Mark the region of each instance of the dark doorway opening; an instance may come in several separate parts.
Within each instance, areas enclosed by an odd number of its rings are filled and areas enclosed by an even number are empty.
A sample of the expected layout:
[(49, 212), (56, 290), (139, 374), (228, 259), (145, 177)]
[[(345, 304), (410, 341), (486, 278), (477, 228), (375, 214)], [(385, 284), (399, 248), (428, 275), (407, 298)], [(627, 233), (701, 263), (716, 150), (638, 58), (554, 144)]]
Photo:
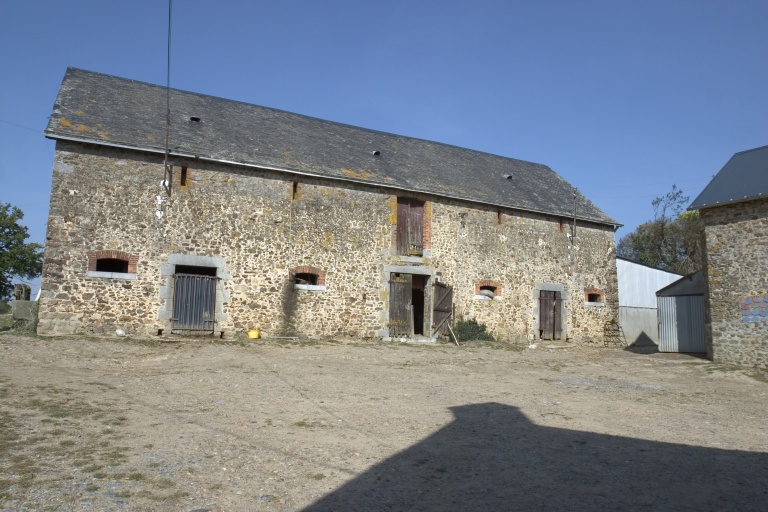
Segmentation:
[(428, 299), (426, 291), (429, 276), (416, 274), (398, 273), (392, 272), (390, 276), (390, 313), (389, 326), (390, 336), (412, 336), (417, 335), (422, 336), (428, 334), (426, 326), (427, 322), (425, 304)]
[(217, 272), (216, 267), (195, 266), (189, 265), (175, 265), (175, 273), (178, 274), (201, 275), (202, 276), (211, 276), (215, 277)]

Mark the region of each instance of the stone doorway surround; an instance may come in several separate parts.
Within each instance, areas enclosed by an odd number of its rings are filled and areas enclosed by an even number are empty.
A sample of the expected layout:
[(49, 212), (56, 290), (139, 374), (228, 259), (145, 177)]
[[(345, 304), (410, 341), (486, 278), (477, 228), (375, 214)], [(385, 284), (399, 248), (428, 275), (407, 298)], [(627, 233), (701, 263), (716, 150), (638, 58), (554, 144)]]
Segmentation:
[(230, 277), (229, 272), (227, 271), (224, 258), (217, 256), (203, 256), (183, 254), (170, 254), (166, 263), (160, 266), (161, 282), (159, 292), (160, 305), (158, 312), (158, 320), (164, 324), (163, 333), (171, 333), (173, 312), (174, 278), (175, 270), (178, 265), (216, 268), (216, 274), (218, 278), (216, 286), (215, 313), (216, 322), (213, 332), (213, 336), (224, 336), (225, 326), (229, 325), (229, 317), (224, 311), (224, 304), (229, 303), (230, 297), (226, 284)]

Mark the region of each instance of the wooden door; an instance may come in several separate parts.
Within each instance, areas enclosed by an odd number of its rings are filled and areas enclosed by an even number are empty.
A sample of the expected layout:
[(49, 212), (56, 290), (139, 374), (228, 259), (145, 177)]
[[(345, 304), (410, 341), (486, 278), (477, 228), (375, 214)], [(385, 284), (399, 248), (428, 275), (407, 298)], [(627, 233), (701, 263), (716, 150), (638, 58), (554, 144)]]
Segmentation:
[(540, 291), (539, 316), (539, 326), (541, 339), (548, 340), (556, 340), (561, 339), (562, 334), (561, 317), (561, 310), (562, 304), (561, 293), (556, 291)]
[(433, 313), (433, 334), (437, 334), (448, 335), (448, 327), (452, 313), (452, 300), (453, 292), (452, 287), (444, 283), (439, 282), (435, 282), (433, 293), (434, 300)]
[(397, 253), (403, 255), (421, 256), (423, 253), (423, 233), (424, 211), (424, 202), (412, 199), (404, 198), (398, 198), (397, 211)]
[(389, 316), (389, 333), (391, 337), (406, 336), (411, 337), (413, 334), (412, 278), (412, 274), (400, 273), (391, 273), (389, 283), (390, 283)]

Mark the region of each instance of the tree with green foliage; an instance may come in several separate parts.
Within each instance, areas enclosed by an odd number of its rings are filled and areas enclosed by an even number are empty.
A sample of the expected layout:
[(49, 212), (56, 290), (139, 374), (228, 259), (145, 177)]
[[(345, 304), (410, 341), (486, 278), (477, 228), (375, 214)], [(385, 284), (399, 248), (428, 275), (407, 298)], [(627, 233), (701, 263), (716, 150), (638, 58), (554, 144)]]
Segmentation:
[(27, 228), (19, 223), (23, 218), (23, 213), (19, 208), (6, 203), (0, 203), (0, 300), (5, 300), (10, 298), (13, 292), (13, 278), (33, 279), (41, 275), (42, 267), (42, 245), (35, 243), (27, 243), (26, 240), (29, 236)]
[(701, 269), (703, 265), (702, 254), (702, 238), (703, 228), (698, 213), (684, 210), (690, 199), (673, 184), (672, 191), (653, 200), (654, 219), (641, 225), (633, 232), (622, 237), (617, 246), (617, 255), (645, 265), (680, 274), (689, 274)]

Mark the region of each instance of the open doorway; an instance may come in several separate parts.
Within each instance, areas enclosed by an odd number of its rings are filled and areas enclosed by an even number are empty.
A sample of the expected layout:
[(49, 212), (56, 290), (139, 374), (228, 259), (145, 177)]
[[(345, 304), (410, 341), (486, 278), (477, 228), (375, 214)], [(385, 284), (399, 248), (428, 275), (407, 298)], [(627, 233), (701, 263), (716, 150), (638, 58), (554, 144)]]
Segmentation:
[(424, 336), (430, 334), (428, 329), (429, 321), (426, 314), (428, 310), (425, 306), (428, 300), (427, 293), (428, 275), (392, 272), (389, 281), (390, 288), (389, 321), (389, 335), (393, 337), (401, 337)]

